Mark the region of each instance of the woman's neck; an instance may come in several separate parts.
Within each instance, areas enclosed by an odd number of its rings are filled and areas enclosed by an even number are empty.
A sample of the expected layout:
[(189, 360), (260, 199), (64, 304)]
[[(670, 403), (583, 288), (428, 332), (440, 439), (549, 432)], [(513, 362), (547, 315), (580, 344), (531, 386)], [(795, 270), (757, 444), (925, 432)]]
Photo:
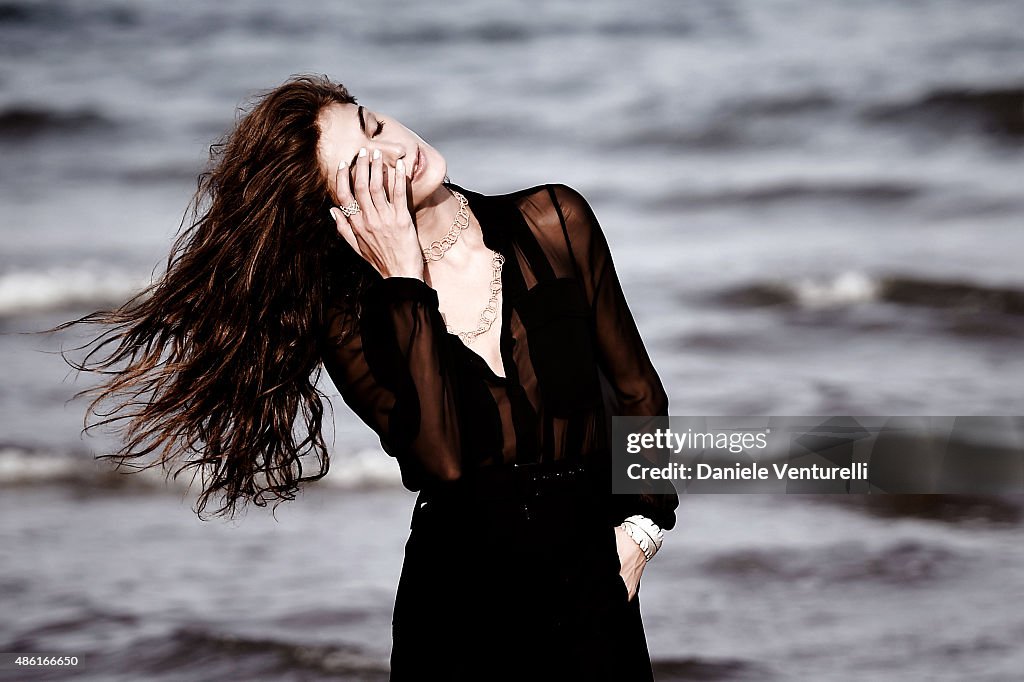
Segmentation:
[(448, 233), (455, 221), (459, 208), (459, 202), (448, 188), (441, 184), (430, 197), (415, 209), (414, 221), (422, 248), (427, 248), (433, 242), (441, 239)]

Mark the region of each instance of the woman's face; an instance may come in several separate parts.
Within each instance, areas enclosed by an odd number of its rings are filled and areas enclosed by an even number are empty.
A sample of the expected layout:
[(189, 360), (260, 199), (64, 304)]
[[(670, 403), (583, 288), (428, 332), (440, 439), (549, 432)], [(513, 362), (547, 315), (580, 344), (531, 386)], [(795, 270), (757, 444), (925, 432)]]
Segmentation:
[(319, 115), (320, 136), (318, 158), (332, 191), (335, 203), (338, 203), (336, 184), (337, 170), (341, 161), (349, 163), (349, 175), (360, 148), (365, 147), (370, 155), (374, 149), (380, 149), (385, 168), (389, 179), (399, 158), (403, 158), (410, 184), (408, 194), (413, 210), (436, 191), (446, 176), (446, 162), (442, 155), (415, 133), (391, 117), (359, 105), (335, 103), (324, 108)]

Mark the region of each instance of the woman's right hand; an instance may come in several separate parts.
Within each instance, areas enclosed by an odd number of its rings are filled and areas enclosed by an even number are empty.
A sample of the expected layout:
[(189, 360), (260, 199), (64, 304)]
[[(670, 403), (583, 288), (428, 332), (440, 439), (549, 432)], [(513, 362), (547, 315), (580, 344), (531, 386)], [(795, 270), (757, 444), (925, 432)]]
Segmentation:
[(385, 195), (383, 161), (378, 149), (372, 156), (362, 147), (356, 161), (354, 179), (350, 179), (347, 165), (343, 162), (336, 172), (336, 194), (344, 207), (357, 201), (361, 211), (346, 217), (339, 208), (333, 207), (330, 211), (340, 235), (384, 277), (400, 276), (423, 279), (424, 273), (422, 249), (408, 206), (406, 186), (406, 172), (403, 159), (398, 159), (394, 172), (390, 172), (389, 193)]

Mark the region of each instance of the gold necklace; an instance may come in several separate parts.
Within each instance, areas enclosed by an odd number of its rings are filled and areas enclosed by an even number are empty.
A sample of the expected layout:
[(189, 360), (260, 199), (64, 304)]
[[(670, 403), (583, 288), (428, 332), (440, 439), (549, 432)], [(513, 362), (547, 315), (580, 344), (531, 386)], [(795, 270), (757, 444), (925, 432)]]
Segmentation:
[(440, 240), (433, 241), (429, 247), (422, 250), (425, 263), (432, 261), (440, 260), (455, 243), (463, 230), (469, 226), (468, 201), (461, 193), (449, 189), (458, 201), (460, 205), (452, 226), (446, 235)]
[(493, 276), (490, 284), (491, 296), (480, 317), (480, 322), (475, 330), (458, 332), (446, 324), (448, 331), (457, 334), (462, 341), (467, 345), (471, 344), (477, 336), (489, 330), (497, 317), (497, 299), (502, 287), (501, 280), (501, 271), (505, 256), (497, 252), (492, 251), (493, 255), (492, 262)]
[[(468, 345), (472, 343), (476, 337), (488, 331), (497, 317), (497, 300), (502, 288), (501, 272), (505, 257), (501, 254), (492, 250), (492, 278), (490, 284), (491, 296), (480, 317), (480, 322), (475, 330), (458, 332), (446, 324), (449, 333), (457, 334), (464, 344)], [(423, 250), (424, 262), (441, 260), (445, 254), (456, 242), (462, 231), (468, 227), (469, 223), (468, 202), (462, 194), (454, 190), (449, 190), (459, 202), (460, 206), (452, 226), (447, 234), (440, 240), (436, 240), (427, 248)]]

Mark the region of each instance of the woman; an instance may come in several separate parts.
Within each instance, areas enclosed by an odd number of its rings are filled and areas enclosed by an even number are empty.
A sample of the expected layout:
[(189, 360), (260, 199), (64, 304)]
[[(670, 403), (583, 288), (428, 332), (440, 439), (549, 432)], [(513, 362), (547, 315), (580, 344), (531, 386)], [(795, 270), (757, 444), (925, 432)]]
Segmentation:
[[(315, 385), (321, 363), (352, 410), (378, 433), (383, 449), (398, 460), (405, 487), (419, 492), (394, 609), (391, 679), (652, 679), (637, 593), (642, 569), (674, 522), (678, 499), (670, 485), (637, 495), (610, 494), (609, 415), (667, 415), (667, 396), (647, 354), (619, 285), (604, 235), (585, 199), (565, 185), (547, 185), (488, 197), (448, 182), (444, 158), (421, 138), (384, 113), (360, 106), (345, 88), (322, 77), (299, 76), (264, 95), (214, 152), (215, 166), (201, 177), (192, 226), (178, 239), (163, 278), (122, 308), (77, 319), (114, 325), (104, 343), (117, 344), (108, 358), (81, 369), (105, 369), (126, 360), (89, 407), (125, 394), (152, 397), (120, 404), (128, 423), (121, 462), (158, 451), (157, 465), (185, 453), (195, 456), (183, 463), (204, 473), (199, 513), (213, 495), (223, 495), (222, 513), (242, 502), (292, 499), (302, 483), (323, 477), (330, 461), (321, 434), (322, 401)], [(312, 451), (321, 471), (303, 478), (301, 458)], [(304, 435), (292, 431), (296, 413), (303, 414)]]

